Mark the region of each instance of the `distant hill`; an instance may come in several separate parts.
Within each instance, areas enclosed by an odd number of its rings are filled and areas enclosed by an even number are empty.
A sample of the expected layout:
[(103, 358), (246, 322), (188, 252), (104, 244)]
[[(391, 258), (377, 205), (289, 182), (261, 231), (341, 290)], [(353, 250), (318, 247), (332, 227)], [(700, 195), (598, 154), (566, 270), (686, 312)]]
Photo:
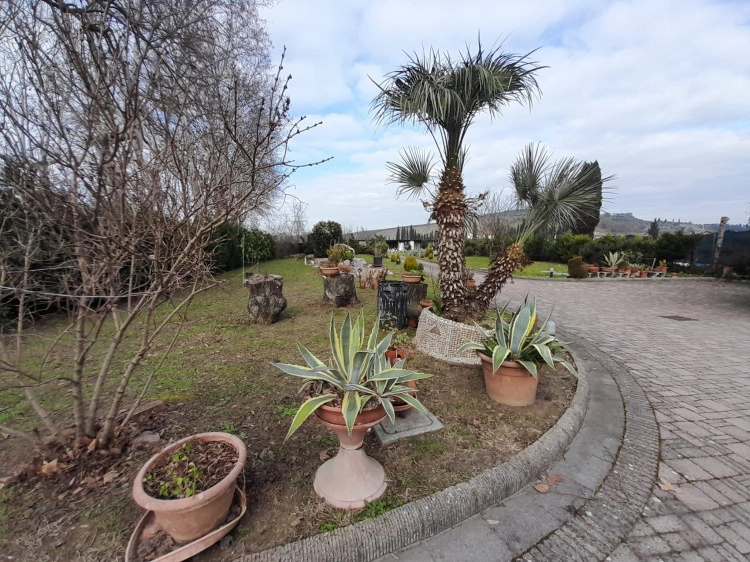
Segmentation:
[[(602, 212), (600, 222), (596, 229), (596, 235), (602, 235), (608, 233), (619, 235), (642, 235), (646, 234), (653, 220), (646, 220), (635, 217), (632, 213), (610, 213)], [(719, 223), (705, 224), (697, 224), (689, 222), (683, 222), (678, 219), (664, 220), (659, 219), (658, 224), (660, 233), (671, 232), (676, 232), (682, 229), (687, 233), (717, 232), (719, 228)], [(745, 231), (750, 230), (747, 225), (739, 224), (727, 224), (726, 231)]]

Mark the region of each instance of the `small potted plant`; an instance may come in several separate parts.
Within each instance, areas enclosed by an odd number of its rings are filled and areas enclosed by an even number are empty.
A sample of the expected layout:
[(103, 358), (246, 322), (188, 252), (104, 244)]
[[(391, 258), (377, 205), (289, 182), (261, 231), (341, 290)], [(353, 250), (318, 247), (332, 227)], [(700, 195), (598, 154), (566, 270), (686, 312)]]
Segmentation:
[(373, 265), (378, 266), (382, 266), (383, 254), (388, 251), (388, 243), (382, 240), (376, 243), (373, 250)]
[(668, 271), (667, 263), (667, 260), (664, 259), (659, 261), (659, 266), (656, 270), (665, 273)]
[(141, 469), (136, 477), (133, 488), (133, 498), (140, 507), (153, 512), (157, 524), (178, 543), (190, 542), (210, 533), (224, 522), (231, 506), (237, 479), (244, 469), (246, 450), (244, 443), (236, 436), (226, 433), (215, 432), (198, 434), (178, 441), (152, 457)]
[(622, 252), (610, 252), (604, 255), (604, 261), (606, 265), (602, 270), (607, 273), (613, 273), (618, 267), (626, 258), (625, 254)]
[(644, 264), (640, 266), (640, 278), (648, 278), (648, 274), (650, 270), (649, 266), (645, 264)]
[(512, 313), (507, 321), (504, 316), (507, 305), (502, 310), (498, 309), (494, 332), (488, 331), (477, 325), (483, 336), (482, 342), (469, 342), (460, 347), (458, 352), (476, 350), (482, 362), (486, 388), (490, 398), (502, 404), (513, 406), (526, 406), (534, 403), (538, 383), (539, 365), (544, 363), (553, 369), (558, 364), (565, 366), (571, 373), (576, 374), (575, 370), (560, 353), (568, 351), (567, 346), (546, 329), (549, 316), (541, 325), (546, 328), (536, 329), (537, 315), (535, 301), (526, 299), (516, 312)]
[(347, 314), (338, 333), (331, 315), (329, 338), (332, 360), (328, 366), (299, 343), (298, 345), (306, 366), (277, 363), (272, 364), (285, 373), (304, 379), (303, 389), (309, 396), (296, 412), (287, 435), (288, 439), (310, 415), (314, 414), (321, 423), (335, 432), (340, 440), (340, 448), (337, 456), (327, 461), (315, 472), (314, 489), (328, 504), (345, 509), (362, 509), (366, 502), (373, 501), (382, 495), (386, 487), (384, 470), (380, 464), (364, 454), (361, 448), (367, 430), (382, 421), (386, 415), (395, 424), (395, 411), (391, 399), (398, 398), (426, 414), (425, 408), (414, 395), (415, 390), (406, 383), (433, 376), (406, 369), (404, 359), (392, 366), (385, 353), (392, 341), (394, 333), (390, 332), (381, 341), (377, 341), (380, 322), (376, 321), (369, 337), (365, 341), (364, 314), (360, 313), (355, 321)]
[(466, 287), (469, 288), (475, 288), (476, 286), (476, 282), (474, 279), (474, 272), (470, 270), (467, 270), (466, 277), (467, 275), (466, 283)]

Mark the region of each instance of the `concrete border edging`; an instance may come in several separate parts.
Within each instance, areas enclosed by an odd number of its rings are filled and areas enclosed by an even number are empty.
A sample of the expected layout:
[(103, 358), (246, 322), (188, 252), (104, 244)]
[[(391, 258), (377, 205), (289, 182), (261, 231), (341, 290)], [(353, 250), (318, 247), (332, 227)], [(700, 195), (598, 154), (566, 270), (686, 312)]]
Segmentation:
[(589, 396), (589, 384), (585, 372), (580, 370), (576, 392), (570, 405), (554, 426), (535, 442), (508, 461), (487, 470), (466, 482), (458, 484), (390, 511), (382, 516), (329, 532), (237, 558), (243, 562), (266, 562), (288, 560), (331, 562), (369, 561), (433, 536), (488, 508), (517, 492), (548, 470), (566, 451), (582, 426), (588, 408)]
[(646, 394), (632, 374), (614, 359), (594, 346), (582, 343), (582, 347), (599, 361), (612, 374), (621, 394), (625, 410), (625, 429), (622, 444), (614, 461), (612, 469), (593, 497), (585, 501), (578, 517), (573, 517), (547, 537), (521, 555), (519, 559), (530, 561), (549, 560), (602, 560), (615, 550), (639, 518), (652, 492), (652, 486), (656, 483), (660, 445), (659, 429), (653, 410)]

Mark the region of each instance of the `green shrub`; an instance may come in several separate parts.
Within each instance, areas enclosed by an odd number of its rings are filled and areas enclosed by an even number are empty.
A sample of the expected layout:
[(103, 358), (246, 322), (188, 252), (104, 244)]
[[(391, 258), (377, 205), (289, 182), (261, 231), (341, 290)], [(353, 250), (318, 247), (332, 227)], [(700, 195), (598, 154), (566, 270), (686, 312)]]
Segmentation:
[(584, 264), (581, 256), (575, 256), (568, 261), (568, 271), (569, 277), (574, 278), (586, 278), (588, 271), (588, 266)]
[(404, 271), (415, 271), (419, 270), (419, 265), (415, 257), (411, 256), (406, 256), (404, 263)]
[(351, 260), (354, 256), (352, 252), (343, 246), (337, 245), (327, 250), (328, 261), (329, 265), (334, 266), (346, 260)]

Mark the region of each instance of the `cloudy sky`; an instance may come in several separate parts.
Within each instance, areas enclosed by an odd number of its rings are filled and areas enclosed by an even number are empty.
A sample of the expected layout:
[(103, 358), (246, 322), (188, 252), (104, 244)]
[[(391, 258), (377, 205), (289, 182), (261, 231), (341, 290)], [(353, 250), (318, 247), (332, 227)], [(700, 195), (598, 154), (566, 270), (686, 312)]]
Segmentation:
[(717, 222), (725, 214), (733, 223), (746, 221), (750, 205), (750, 2), (694, 0), (534, 0), (526, 2), (499, 0), (279, 0), (277, 5), (263, 10), (277, 57), (286, 45), (285, 70), (292, 74), (291, 93), (293, 113), (324, 124), (297, 139), (292, 148), (295, 161), (302, 163), (333, 156), (332, 161), (293, 175), (291, 193), (307, 204), (308, 229), (318, 220), (334, 220), (346, 227), (378, 228), (427, 222), (427, 214), (420, 203), (395, 198), (394, 186), (386, 182), (385, 162), (396, 160), (399, 150), (407, 146), (432, 147), (431, 137), (418, 128), (374, 125), (368, 110), (377, 90), (370, 78), (380, 82), (385, 74), (407, 61), (407, 54), (433, 47), (455, 54), (480, 36), (485, 47), (501, 40), (506, 52), (525, 53), (538, 48), (533, 58), (548, 67), (537, 74), (543, 96), (530, 108), (514, 104), (494, 121), (483, 115), (469, 131), (470, 158), (463, 173), (469, 192), (508, 189), (508, 167), (527, 142), (541, 142), (556, 156), (598, 161), (605, 173), (617, 175), (605, 211), (630, 212), (641, 218), (678, 218), (699, 223)]

